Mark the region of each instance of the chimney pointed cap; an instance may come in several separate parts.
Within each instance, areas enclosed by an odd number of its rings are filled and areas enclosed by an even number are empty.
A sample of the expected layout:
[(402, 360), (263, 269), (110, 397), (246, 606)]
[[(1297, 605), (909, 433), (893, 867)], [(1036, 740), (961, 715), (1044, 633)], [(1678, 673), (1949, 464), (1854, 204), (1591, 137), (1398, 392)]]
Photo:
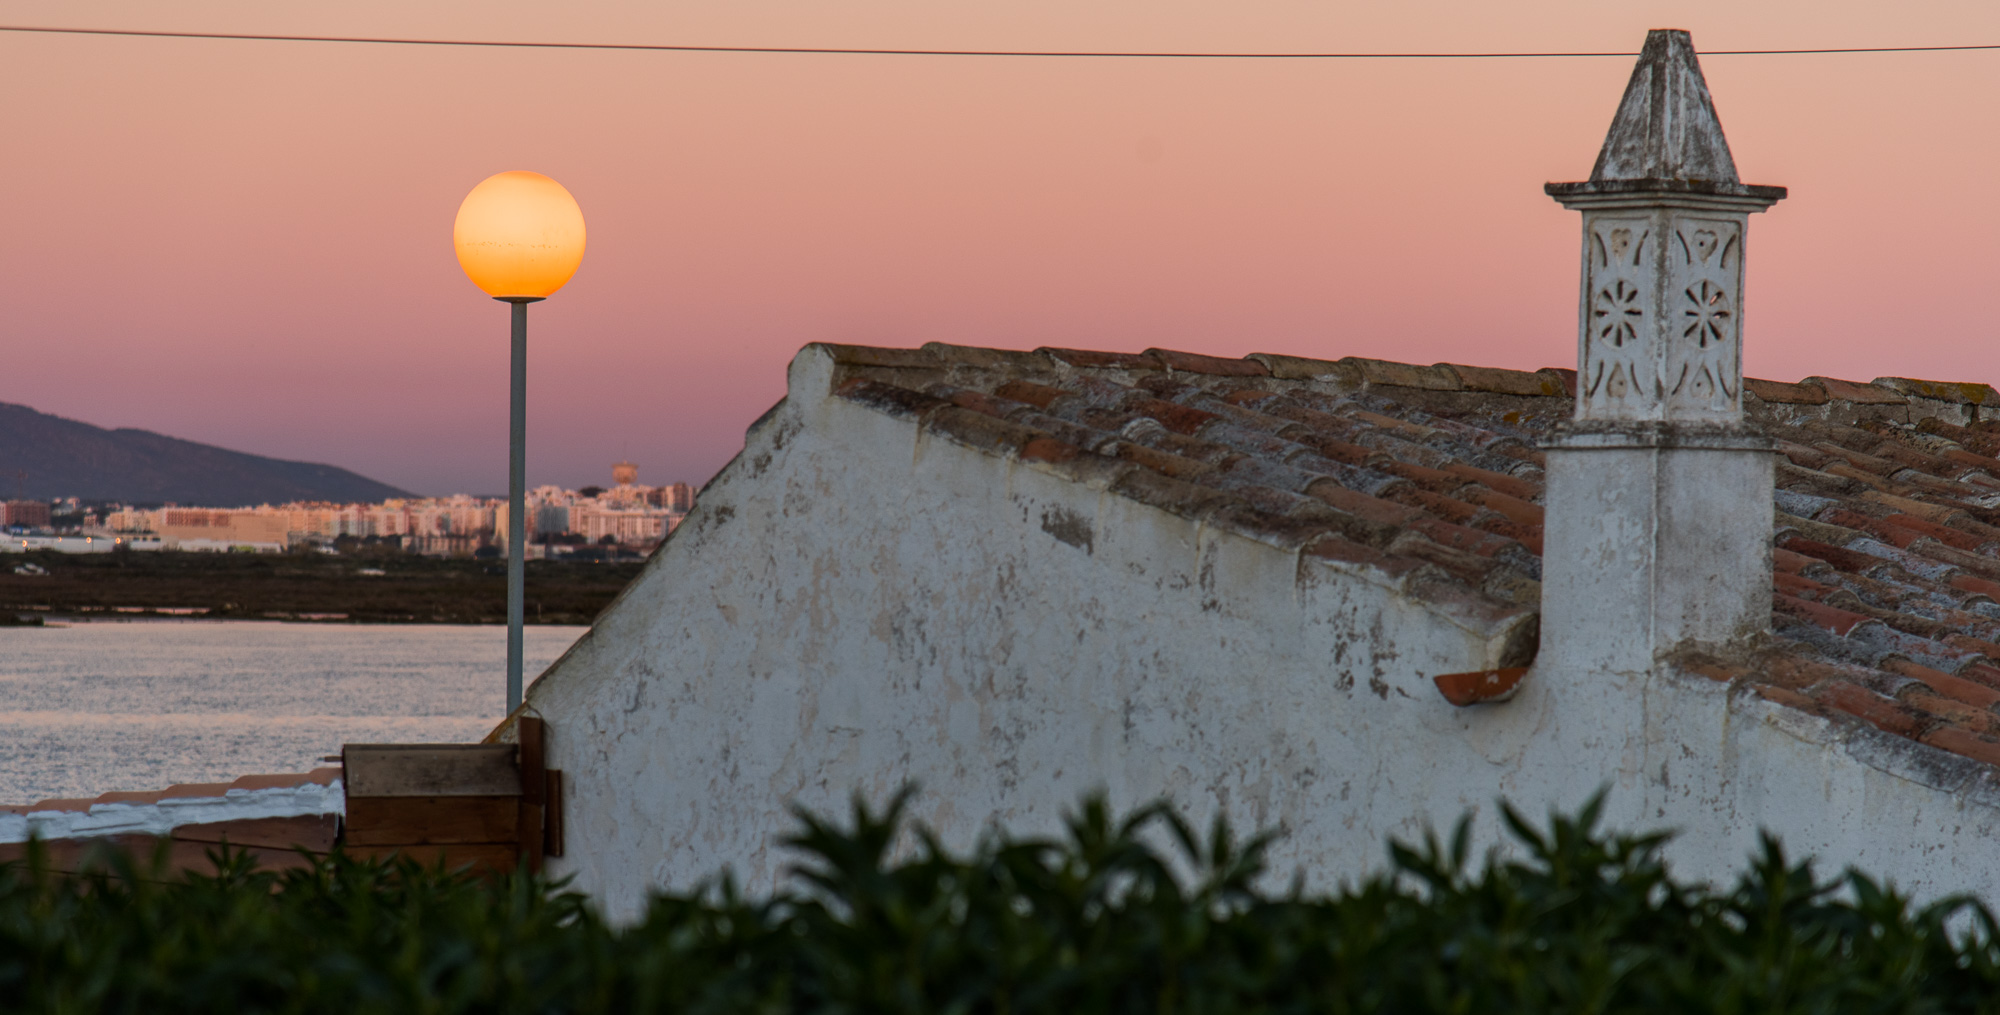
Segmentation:
[(1710, 96), (1688, 31), (1657, 29), (1649, 32), (1588, 183), (1548, 184), (1551, 196), (1653, 192), (1703, 193), (1763, 199), (1768, 203), (1784, 198), (1785, 188), (1742, 184)]

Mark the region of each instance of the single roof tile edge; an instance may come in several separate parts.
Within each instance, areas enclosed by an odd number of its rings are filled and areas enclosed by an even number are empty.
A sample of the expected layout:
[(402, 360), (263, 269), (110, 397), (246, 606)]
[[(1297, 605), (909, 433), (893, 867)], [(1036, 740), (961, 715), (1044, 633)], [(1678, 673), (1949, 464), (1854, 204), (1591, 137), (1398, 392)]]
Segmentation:
[(1871, 383), (1877, 387), (1886, 388), (1908, 396), (1962, 404), (1982, 405), (2000, 403), (2000, 394), (1989, 384), (1977, 382), (1948, 382), (1896, 377), (1878, 377)]
[(1743, 382), (1746, 388), (1759, 399), (1765, 402), (1788, 404), (1826, 404), (1830, 399), (1826, 387), (1808, 382), (1791, 383), (1745, 377)]
[(1359, 357), (1348, 357), (1340, 361), (1356, 368), (1365, 382), (1372, 386), (1386, 386), (1448, 391), (1463, 390), (1463, 384), (1458, 374), (1446, 365), (1427, 366)]
[(954, 403), (918, 391), (862, 377), (855, 377), (841, 383), (831, 392), (834, 396), (863, 404), (894, 417), (921, 420), (934, 412), (946, 407), (952, 407)]
[(955, 365), (995, 371), (1026, 370), (1038, 373), (1052, 372), (1055, 366), (1049, 357), (1040, 351), (999, 349), (986, 347), (957, 345), (939, 342), (928, 342), (920, 349), (935, 358), (937, 365)]
[(192, 783), (188, 784), (175, 784), (168, 787), (160, 793), (160, 801), (173, 800), (196, 799), (226, 796), (232, 787), (231, 783)]
[(1451, 363), (1439, 363), (1436, 367), (1451, 371), (1457, 376), (1463, 388), (1470, 391), (1533, 397), (1565, 397), (1570, 393), (1561, 379), (1542, 372), (1531, 372), (1500, 368), (1482, 367)]
[(1761, 711), (1765, 720), (1803, 741), (1835, 747), (1871, 768), (1949, 793), (1971, 792), (1992, 781), (2000, 761), (2000, 742), (1949, 725), (1929, 726), (1917, 711), (1894, 700), (1845, 681), (1827, 680), (1808, 693), (1758, 681), (1755, 675), (1732, 681), (1731, 709)]
[(939, 357), (927, 348), (900, 348), (831, 343), (814, 343), (825, 351), (835, 363), (847, 366), (906, 368), (936, 368), (942, 365)]
[(1974, 733), (1960, 727), (1945, 725), (1931, 730), (1919, 738), (1923, 744), (1989, 765), (2000, 766), (2000, 740)]
[(1280, 354), (1252, 353), (1245, 358), (1263, 364), (1271, 377), (1283, 380), (1296, 380), (1338, 384), (1346, 386), (1358, 386), (1362, 381), (1360, 372), (1352, 363)]
[[(142, 792), (106, 792), (88, 803), (120, 803), (133, 804), (156, 803), (165, 796), (165, 790)], [(57, 801), (43, 801), (31, 806), (46, 810), (48, 805)]]
[(1268, 365), (1258, 360), (1249, 358), (1233, 359), (1150, 347), (1143, 355), (1154, 358), (1173, 372), (1192, 373), (1217, 376), (1264, 377), (1271, 375)]
[(1442, 674), (1433, 677), (1434, 684), (1449, 703), (1455, 706), (1466, 707), (1479, 703), (1502, 702), (1512, 698), (1522, 679), (1528, 673), (1528, 667), (1510, 667), (1467, 672)]
[(1858, 404), (1907, 404), (1907, 400), (1900, 394), (1892, 390), (1874, 385), (1815, 375), (1802, 379), (1801, 384), (1814, 384), (1824, 388), (1831, 400), (1851, 402)]
[(1035, 351), (1067, 366), (1087, 368), (1158, 371), (1165, 369), (1165, 364), (1151, 355), (1083, 350), (1043, 346)]

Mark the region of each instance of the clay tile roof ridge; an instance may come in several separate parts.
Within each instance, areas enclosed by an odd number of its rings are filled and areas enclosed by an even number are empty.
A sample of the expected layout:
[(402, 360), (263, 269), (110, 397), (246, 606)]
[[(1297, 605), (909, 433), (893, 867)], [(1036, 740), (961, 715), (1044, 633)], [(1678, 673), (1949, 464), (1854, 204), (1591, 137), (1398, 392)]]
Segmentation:
[(1852, 381), (1815, 375), (1803, 379), (1800, 383), (1817, 385), (1826, 391), (1830, 400), (1862, 404), (1905, 404), (1908, 400), (1895, 391), (1869, 383)]
[[(1539, 604), (1541, 441), (1567, 408), (1560, 396), (1530, 401), (1531, 392), (1568, 394), (1568, 373), (1555, 367), (1531, 373), (1445, 363), (1426, 366), (1358, 357), (1318, 360), (1258, 353), (1238, 360), (1153, 348), (1140, 353), (1010, 352), (932, 346), (923, 362), (946, 364), (903, 382), (923, 393), (902, 392), (883, 367), (856, 367), (843, 394), (961, 442), (1297, 555), (1298, 567), (1331, 567), (1388, 590), (1467, 629), (1491, 633), (1533, 617)], [(1883, 731), (1907, 747), (1933, 742), (1962, 756), (2000, 744), (2000, 664), (2000, 458), (2000, 422), (1958, 416), (1950, 401), (1877, 384), (1810, 378), (1796, 384), (1746, 383), (1754, 398), (1775, 404), (1761, 420), (1778, 439), (1780, 489), (1774, 491), (1773, 645), (1790, 669), (1761, 675), (1740, 667), (1713, 668), (1703, 676), (1752, 688), (1738, 699), (1767, 702), (1804, 721)], [(879, 365), (897, 356), (849, 354)]]
[(1886, 388), (1908, 396), (1962, 404), (1983, 405), (2000, 402), (2000, 396), (1991, 385), (1981, 382), (1947, 382), (1898, 377), (1878, 377), (1871, 383), (1877, 387)]

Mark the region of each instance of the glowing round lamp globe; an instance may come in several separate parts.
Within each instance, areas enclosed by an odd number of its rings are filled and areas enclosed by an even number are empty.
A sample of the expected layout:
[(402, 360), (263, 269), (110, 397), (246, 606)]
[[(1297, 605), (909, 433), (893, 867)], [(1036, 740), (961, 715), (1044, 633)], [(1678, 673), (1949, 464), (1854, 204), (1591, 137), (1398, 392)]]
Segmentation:
[(579, 206), (569, 192), (553, 179), (535, 172), (511, 171), (493, 175), (476, 186), (463, 200), (454, 224), (454, 243), (458, 259), (469, 278), (488, 295), (498, 298), (544, 298), (566, 285), (580, 264), (585, 248), (585, 225)]

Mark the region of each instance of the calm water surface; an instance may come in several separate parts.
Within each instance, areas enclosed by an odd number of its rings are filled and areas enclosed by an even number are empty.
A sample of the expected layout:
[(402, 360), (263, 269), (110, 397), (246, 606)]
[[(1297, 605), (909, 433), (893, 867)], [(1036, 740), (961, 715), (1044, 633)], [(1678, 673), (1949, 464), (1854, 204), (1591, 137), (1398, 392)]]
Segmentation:
[[(345, 743), (473, 741), (486, 735), (504, 712), (505, 628), (488, 626), (307, 624), (249, 621), (135, 620), (76, 623), (66, 627), (0, 628), (0, 803), (27, 803), (46, 798), (92, 796), (111, 790), (153, 790), (177, 783), (228, 781), (246, 773), (308, 771)], [(588, 629), (532, 625), (525, 630), (525, 669), (531, 680)]]

